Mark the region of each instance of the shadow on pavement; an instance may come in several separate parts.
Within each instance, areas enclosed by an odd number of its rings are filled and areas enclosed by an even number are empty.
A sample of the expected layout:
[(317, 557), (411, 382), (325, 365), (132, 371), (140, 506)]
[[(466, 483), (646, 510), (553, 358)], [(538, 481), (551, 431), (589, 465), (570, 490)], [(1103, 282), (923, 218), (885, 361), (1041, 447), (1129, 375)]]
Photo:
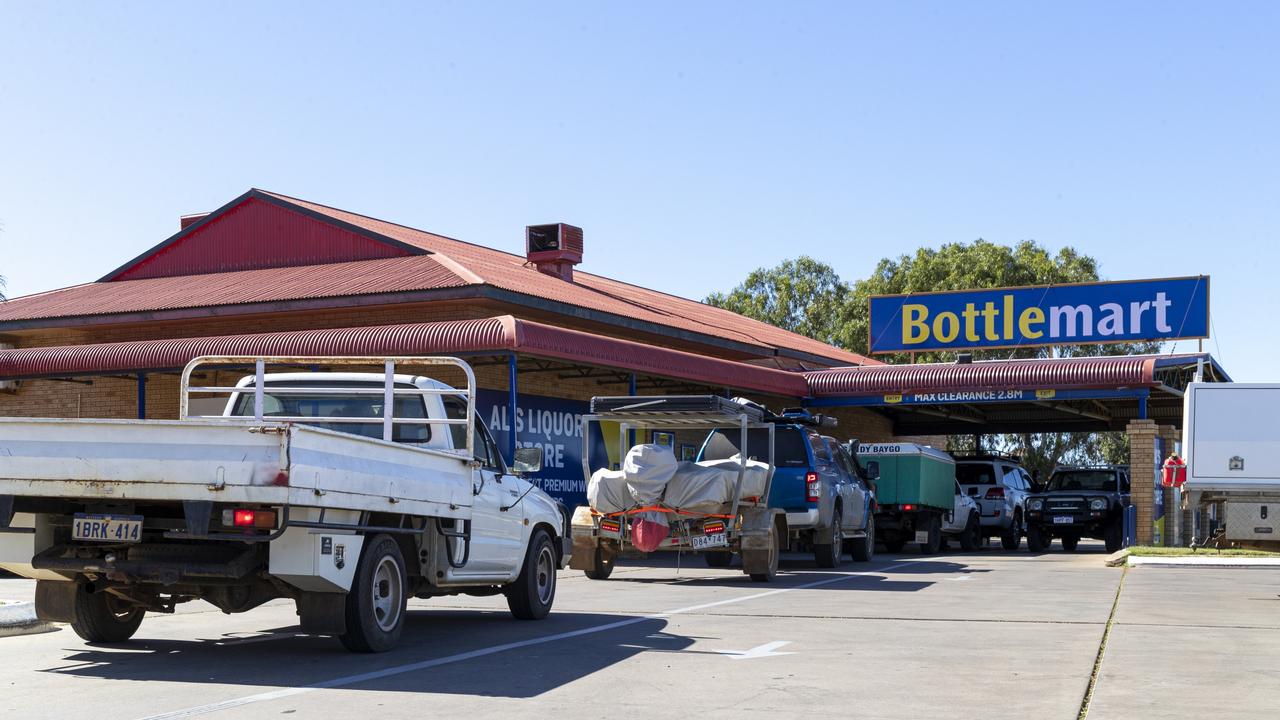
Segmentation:
[[(603, 614), (554, 613), (544, 621), (529, 623), (512, 620), (508, 613), (411, 611), (399, 646), (391, 652), (373, 655), (347, 653), (335, 638), (301, 635), (296, 627), (277, 628), (255, 637), (238, 636), (196, 640), (140, 639), (118, 646), (86, 645), (68, 649), (57, 664), (42, 672), (121, 681), (122, 692), (142, 681), (298, 687), (443, 659), (442, 664), (368, 680), (348, 686), (357, 689), (521, 698), (537, 696), (645, 652), (681, 652), (690, 646), (695, 639), (664, 632), (668, 620)], [(627, 625), (562, 639), (534, 642), (507, 649), (501, 646), (631, 620)]]

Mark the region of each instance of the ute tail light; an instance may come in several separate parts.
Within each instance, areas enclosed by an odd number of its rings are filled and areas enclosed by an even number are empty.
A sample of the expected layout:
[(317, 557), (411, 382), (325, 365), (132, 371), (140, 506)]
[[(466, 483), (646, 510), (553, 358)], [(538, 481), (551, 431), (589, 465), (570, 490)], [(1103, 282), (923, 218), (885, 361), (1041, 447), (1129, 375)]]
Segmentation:
[(991, 499), (1000, 499), (1005, 497), (1004, 487), (994, 487), (987, 490), (984, 498)]
[(238, 528), (276, 528), (277, 514), (275, 510), (238, 508), (223, 511), (222, 516), (223, 525)]
[(806, 490), (806, 501), (811, 502), (819, 502), (819, 481), (818, 474), (814, 472), (809, 472), (805, 474)]

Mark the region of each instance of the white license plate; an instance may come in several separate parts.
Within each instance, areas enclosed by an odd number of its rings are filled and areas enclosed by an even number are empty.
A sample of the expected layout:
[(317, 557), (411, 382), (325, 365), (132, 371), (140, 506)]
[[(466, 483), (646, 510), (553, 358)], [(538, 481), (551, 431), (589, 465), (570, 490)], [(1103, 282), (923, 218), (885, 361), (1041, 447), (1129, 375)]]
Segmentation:
[(929, 542), (929, 531), (915, 531), (915, 543), (924, 544)]
[(1074, 520), (1073, 516), (1055, 516), (1053, 520), (1055, 524), (1072, 524)]
[(116, 516), (110, 515), (76, 514), (73, 519), (72, 536), (74, 540), (119, 543), (135, 543), (141, 540), (143, 516), (123, 515)]
[(726, 533), (725, 532), (711, 534), (691, 537), (692, 547), (696, 550), (727, 546), (728, 542)]

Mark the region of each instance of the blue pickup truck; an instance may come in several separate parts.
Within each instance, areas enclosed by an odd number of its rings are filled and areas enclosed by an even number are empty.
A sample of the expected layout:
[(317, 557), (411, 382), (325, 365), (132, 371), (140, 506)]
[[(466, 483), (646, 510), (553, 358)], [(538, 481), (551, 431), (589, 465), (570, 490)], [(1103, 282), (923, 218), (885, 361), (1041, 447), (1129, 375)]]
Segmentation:
[[(774, 473), (767, 505), (785, 510), (789, 533), (783, 549), (812, 551), (819, 567), (836, 568), (847, 553), (856, 561), (871, 560), (874, 554), (874, 472), (862, 467), (846, 447), (833, 438), (820, 434), (819, 428), (832, 426), (834, 419), (811, 415), (804, 411), (791, 410), (772, 417), (774, 424)], [(729, 458), (737, 454), (737, 432), (716, 430), (709, 435), (700, 453), (699, 460), (716, 460)], [(748, 445), (754, 460), (766, 461), (762, 449), (768, 447), (768, 431), (764, 429), (749, 430)], [(708, 563), (724, 562), (708, 554)]]

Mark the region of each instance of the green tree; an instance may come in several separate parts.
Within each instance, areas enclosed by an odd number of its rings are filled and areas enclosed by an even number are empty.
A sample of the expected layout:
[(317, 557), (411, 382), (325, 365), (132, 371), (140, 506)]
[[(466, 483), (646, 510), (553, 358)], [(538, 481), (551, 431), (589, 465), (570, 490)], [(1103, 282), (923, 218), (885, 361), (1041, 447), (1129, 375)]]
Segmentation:
[(705, 299), (708, 304), (730, 310), (815, 339), (838, 345), (848, 320), (846, 314), (851, 307), (847, 300), (850, 289), (831, 266), (806, 256), (788, 260), (773, 268), (760, 268), (750, 273), (744, 282), (728, 293), (713, 293)]

